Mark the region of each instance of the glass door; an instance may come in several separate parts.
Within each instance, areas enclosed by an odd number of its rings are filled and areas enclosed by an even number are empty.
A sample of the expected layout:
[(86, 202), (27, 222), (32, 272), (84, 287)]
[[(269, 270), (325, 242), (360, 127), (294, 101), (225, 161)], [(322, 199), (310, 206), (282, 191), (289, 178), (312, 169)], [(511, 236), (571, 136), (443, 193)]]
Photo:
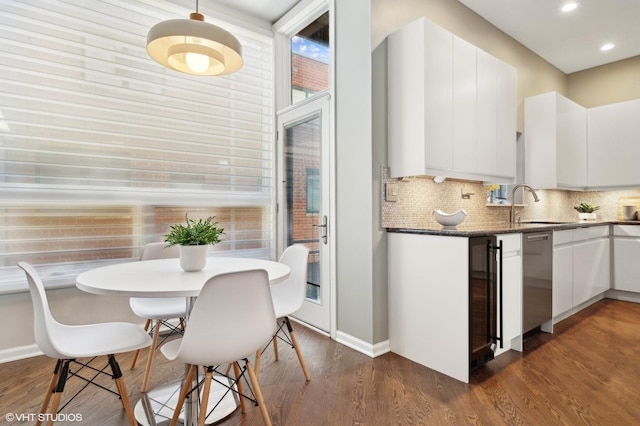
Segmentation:
[(287, 246), (294, 244), (303, 244), (310, 249), (309, 259), (306, 298), (302, 308), (292, 316), (321, 330), (329, 332), (331, 312), (330, 293), (330, 269), (329, 265), (332, 227), (329, 218), (329, 98), (328, 94), (319, 94), (282, 111), (278, 115), (279, 181), (281, 185), (278, 192), (278, 211), (279, 229), (282, 233), (280, 240), (280, 253)]

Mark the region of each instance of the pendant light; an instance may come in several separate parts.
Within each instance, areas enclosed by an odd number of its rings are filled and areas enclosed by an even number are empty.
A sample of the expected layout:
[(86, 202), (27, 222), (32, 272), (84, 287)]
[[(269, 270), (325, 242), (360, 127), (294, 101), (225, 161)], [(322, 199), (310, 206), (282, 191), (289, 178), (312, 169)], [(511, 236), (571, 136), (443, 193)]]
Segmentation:
[(160, 22), (150, 29), (147, 36), (147, 53), (155, 61), (169, 68), (182, 72), (195, 75), (209, 76), (229, 74), (239, 70), (243, 65), (242, 48), (238, 40), (231, 34), (222, 28), (204, 22), (204, 16), (198, 12), (198, 3), (196, 0), (196, 12), (190, 14), (190, 19), (176, 19)]

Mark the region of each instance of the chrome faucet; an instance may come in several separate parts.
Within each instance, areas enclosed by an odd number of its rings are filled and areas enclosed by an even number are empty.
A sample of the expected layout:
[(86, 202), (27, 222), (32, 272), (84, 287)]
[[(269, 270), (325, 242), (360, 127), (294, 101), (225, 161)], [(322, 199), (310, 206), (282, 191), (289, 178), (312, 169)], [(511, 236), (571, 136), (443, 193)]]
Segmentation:
[(515, 202), (515, 193), (517, 189), (522, 188), (529, 190), (534, 198), (535, 203), (540, 201), (534, 189), (526, 184), (522, 183), (514, 186), (512, 190), (511, 198), (510, 215), (510, 224), (513, 224), (515, 221), (515, 210), (514, 206)]

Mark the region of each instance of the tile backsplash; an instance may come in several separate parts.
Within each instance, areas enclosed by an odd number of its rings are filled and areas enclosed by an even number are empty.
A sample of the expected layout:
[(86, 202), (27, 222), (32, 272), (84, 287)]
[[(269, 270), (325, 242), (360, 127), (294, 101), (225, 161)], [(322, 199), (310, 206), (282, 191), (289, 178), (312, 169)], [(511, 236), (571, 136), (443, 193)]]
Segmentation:
[[(448, 214), (463, 208), (468, 214), (463, 224), (472, 226), (497, 224), (509, 222), (510, 205), (498, 206), (487, 206), (487, 188), (480, 182), (448, 179), (438, 185), (431, 177), (417, 177), (397, 179), (389, 177), (389, 169), (383, 166), (382, 202), (382, 227), (391, 228), (429, 229), (442, 227), (432, 218), (432, 211), (437, 208)], [(555, 190), (536, 190), (540, 200), (537, 204), (529, 192), (525, 190), (524, 205), (516, 208), (522, 220), (541, 220), (578, 221), (578, 212), (572, 207), (583, 202), (601, 206), (597, 212), (598, 220), (621, 220), (621, 203), (640, 197), (640, 188), (626, 190), (608, 191), (592, 191), (586, 192)], [(384, 187), (388, 182), (397, 184), (398, 202), (385, 202)], [(472, 194), (467, 198), (463, 198), (463, 194)]]

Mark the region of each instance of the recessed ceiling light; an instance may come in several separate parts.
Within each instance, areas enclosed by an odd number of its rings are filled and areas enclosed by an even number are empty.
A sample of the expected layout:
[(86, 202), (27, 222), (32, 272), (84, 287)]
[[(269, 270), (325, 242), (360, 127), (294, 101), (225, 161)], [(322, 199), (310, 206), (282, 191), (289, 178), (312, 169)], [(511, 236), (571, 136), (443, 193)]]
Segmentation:
[(613, 49), (615, 46), (615, 44), (609, 43), (605, 44), (599, 50), (606, 51)]
[(568, 12), (573, 10), (577, 8), (578, 7), (578, 3), (576, 2), (569, 2), (565, 4), (564, 4), (561, 9), (564, 12)]

